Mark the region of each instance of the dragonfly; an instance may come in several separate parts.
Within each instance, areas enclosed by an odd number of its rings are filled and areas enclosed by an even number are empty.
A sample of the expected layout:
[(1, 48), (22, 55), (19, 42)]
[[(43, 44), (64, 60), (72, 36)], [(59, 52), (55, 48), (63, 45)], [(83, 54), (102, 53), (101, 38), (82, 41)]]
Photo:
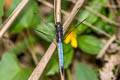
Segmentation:
[(67, 34), (64, 39), (63, 32), (63, 28), (62, 26), (61, 28), (62, 24), (61, 22), (56, 22), (55, 26), (56, 28), (56, 40), (58, 44), (59, 60), (59, 62), (62, 75), (64, 75), (64, 64), (63, 51), (63, 42), (71, 32), (75, 30), (78, 26), (86, 20), (85, 18), (83, 21), (82, 21), (77, 25), (68, 32), (70, 33), (67, 33)]
[[(63, 31), (62, 24), (64, 23), (60, 23), (60, 22), (55, 24), (55, 26), (56, 30), (53, 32), (57, 32), (54, 34), (56, 34), (56, 38), (57, 44), (54, 42), (55, 45), (59, 44), (58, 45), (59, 56), (59, 60), (60, 68), (63, 75), (64, 73), (64, 62), (63, 49), (62, 44), (63, 46), (63, 41), (67, 38), (70, 33), (76, 29), (78, 29), (76, 28), (80, 26), (79, 25), (83, 23), (86, 19), (83, 20), (76, 25), (70, 29), (69, 29), (65, 35), (63, 35)], [(48, 37), (46, 38), (49, 38), (50, 42), (54, 41), (50, 38), (52, 37), (54, 37), (45, 32), (43, 32), (36, 28), (34, 28), (34, 30), (46, 36)], [(46, 25), (47, 26), (51, 26), (51, 27), (53, 26), (44, 22)]]
[(56, 40), (58, 44), (58, 48), (59, 58), (60, 70), (63, 76), (64, 74), (64, 65), (63, 52), (63, 32), (62, 23), (60, 22), (56, 22), (55, 26), (56, 28)]

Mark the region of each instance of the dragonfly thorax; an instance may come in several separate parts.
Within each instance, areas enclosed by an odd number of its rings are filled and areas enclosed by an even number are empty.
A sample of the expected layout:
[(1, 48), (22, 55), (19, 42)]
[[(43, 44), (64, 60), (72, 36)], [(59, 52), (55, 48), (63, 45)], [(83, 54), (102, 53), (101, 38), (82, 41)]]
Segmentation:
[(63, 31), (62, 24), (60, 22), (56, 22), (56, 38), (57, 42), (62, 41), (63, 41)]

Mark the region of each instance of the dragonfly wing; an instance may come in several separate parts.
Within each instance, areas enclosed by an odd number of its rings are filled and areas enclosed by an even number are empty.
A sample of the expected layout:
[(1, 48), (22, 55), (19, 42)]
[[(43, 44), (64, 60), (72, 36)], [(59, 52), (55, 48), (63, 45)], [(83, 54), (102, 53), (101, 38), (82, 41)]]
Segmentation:
[(78, 27), (79, 27), (80, 24), (84, 22), (87, 18), (86, 18), (83, 20), (78, 24), (70, 30), (64, 38), (65, 40), (69, 34)]
[(64, 73), (64, 65), (63, 52), (63, 48), (62, 41), (59, 41), (58, 44), (59, 56), (59, 62), (62, 74)]

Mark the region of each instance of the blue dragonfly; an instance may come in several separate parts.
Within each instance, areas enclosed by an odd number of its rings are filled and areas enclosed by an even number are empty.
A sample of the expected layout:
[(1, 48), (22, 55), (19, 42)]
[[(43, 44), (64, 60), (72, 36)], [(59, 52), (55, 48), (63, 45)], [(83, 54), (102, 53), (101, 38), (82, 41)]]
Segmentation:
[(56, 22), (55, 26), (56, 28), (56, 40), (58, 44), (58, 48), (59, 58), (59, 62), (61, 74), (64, 75), (64, 65), (63, 52), (63, 30), (61, 22)]
[[(35, 31), (38, 33), (45, 35), (44, 37), (46, 41), (46, 37), (47, 39), (48, 42), (52, 42), (52, 40), (55, 36), (55, 34), (54, 35), (50, 34), (47, 33), (53, 33), (51, 32), (55, 33), (55, 31), (56, 31), (56, 38), (57, 44), (55, 43), (58, 47), (59, 58), (59, 62), (61, 73), (64, 74), (64, 60), (63, 56), (64, 58), (63, 53), (63, 42), (67, 37), (70, 33), (78, 27), (79, 27), (79, 25), (85, 21), (85, 19), (83, 20), (75, 26), (71, 28), (65, 36), (63, 35), (63, 31), (62, 27), (59, 26), (62, 26), (62, 23), (57, 23), (56, 22), (55, 27), (54, 29), (54, 26), (52, 23), (48, 23), (43, 25), (40, 26), (42, 26), (40, 30), (40, 28), (35, 28)], [(44, 30), (43, 31), (43, 27), (44, 27), (48, 28), (46, 29), (53, 28), (53, 30), (51, 30), (47, 32)], [(55, 30), (56, 29), (55, 28), (57, 29)]]
[(58, 44), (59, 60), (60, 68), (62, 75), (64, 75), (64, 64), (63, 51), (63, 40), (66, 39), (67, 36), (75, 29), (83, 22), (87, 19), (85, 19), (82, 21), (70, 30), (68, 34), (67, 32), (67, 34), (64, 39), (63, 36), (64, 38), (63, 33), (63, 28), (61, 26), (63, 25), (59, 22), (56, 22), (56, 40)]

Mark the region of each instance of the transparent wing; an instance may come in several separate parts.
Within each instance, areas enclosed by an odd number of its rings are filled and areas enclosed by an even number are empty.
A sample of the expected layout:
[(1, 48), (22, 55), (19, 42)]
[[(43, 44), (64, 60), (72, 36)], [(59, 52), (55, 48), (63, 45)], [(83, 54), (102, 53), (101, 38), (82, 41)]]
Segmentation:
[(80, 23), (70, 30), (68, 34), (63, 38), (66, 39), (69, 34), (74, 30), (82, 23), (87, 19), (84, 19), (84, 20), (80, 22)]

